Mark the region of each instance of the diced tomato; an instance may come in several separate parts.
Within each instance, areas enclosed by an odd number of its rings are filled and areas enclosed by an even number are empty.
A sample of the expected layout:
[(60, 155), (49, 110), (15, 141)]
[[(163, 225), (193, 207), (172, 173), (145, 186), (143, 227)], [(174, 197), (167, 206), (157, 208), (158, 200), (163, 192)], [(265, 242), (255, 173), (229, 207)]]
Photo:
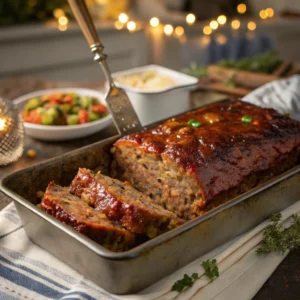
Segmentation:
[(98, 104), (91, 106), (91, 111), (97, 113), (103, 113), (107, 112), (107, 108), (102, 104)]
[(72, 95), (68, 94), (66, 95), (65, 95), (63, 99), (63, 103), (67, 103), (73, 105), (74, 103), (74, 99)]
[(59, 104), (63, 102), (62, 99), (62, 95), (60, 94), (52, 94), (49, 96), (49, 100), (51, 103), (58, 104)]
[(23, 116), (25, 122), (27, 122), (37, 124), (41, 124), (41, 116), (37, 110), (33, 110), (28, 114)]
[(78, 113), (79, 115), (79, 123), (81, 124), (86, 123), (88, 122), (89, 116), (86, 110), (84, 109), (80, 109)]

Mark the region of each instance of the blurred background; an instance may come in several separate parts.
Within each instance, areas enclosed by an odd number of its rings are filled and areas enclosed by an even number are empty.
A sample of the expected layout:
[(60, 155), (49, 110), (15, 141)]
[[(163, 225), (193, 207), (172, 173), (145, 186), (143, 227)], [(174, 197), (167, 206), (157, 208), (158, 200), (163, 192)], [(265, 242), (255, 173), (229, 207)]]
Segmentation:
[[(224, 59), (237, 59), (254, 56), (274, 49), (281, 58), (292, 61), (294, 65), (300, 65), (300, 0), (213, 0), (207, 1), (187, 0), (87, 0), (86, 2), (96, 23), (99, 36), (105, 47), (105, 51), (109, 56), (109, 63), (113, 72), (153, 63), (180, 70), (193, 64), (198, 66), (216, 63)], [(93, 61), (86, 42), (72, 15), (66, 0), (0, 0), (0, 81), (11, 77), (26, 76), (47, 80), (86, 81), (104, 78), (101, 71)]]

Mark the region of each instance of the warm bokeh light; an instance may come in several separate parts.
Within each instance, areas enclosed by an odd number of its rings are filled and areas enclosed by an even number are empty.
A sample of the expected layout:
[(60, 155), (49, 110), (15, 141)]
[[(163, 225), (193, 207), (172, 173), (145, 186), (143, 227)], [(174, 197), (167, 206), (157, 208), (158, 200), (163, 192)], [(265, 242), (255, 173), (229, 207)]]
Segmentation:
[[(203, 36), (200, 40), (200, 44), (203, 46), (207, 46), (209, 45), (211, 41), (211, 37), (207, 36)], [(210, 26), (209, 28), (211, 29)]]
[(240, 21), (236, 19), (232, 21), (231, 24), (232, 29), (236, 30), (240, 28)]
[(246, 12), (247, 8), (246, 4), (242, 3), (238, 5), (237, 8), (238, 13), (243, 14)]
[(6, 119), (4, 118), (0, 118), (0, 133), (2, 130), (3, 132), (6, 126)]
[(118, 20), (116, 21), (115, 21), (114, 25), (117, 30), (120, 30), (124, 28), (124, 23), (122, 23)]
[(212, 30), (210, 26), (205, 26), (203, 29), (203, 33), (206, 35), (210, 35), (212, 32)]
[(217, 43), (221, 45), (223, 45), (227, 43), (227, 37), (225, 35), (221, 34), (217, 36), (216, 39)]
[(130, 31), (134, 31), (136, 28), (136, 23), (133, 21), (129, 21), (127, 24), (127, 29)]
[(59, 18), (62, 16), (66, 15), (65, 14), (63, 10), (59, 8), (58, 8), (54, 10), (53, 13), (54, 17), (58, 19)]
[(186, 22), (189, 24), (194, 24), (196, 20), (196, 19), (195, 15), (190, 13), (190, 15), (189, 13), (186, 17)]
[(249, 30), (254, 31), (256, 28), (256, 23), (252, 21), (250, 21), (249, 23), (248, 21), (247, 27)]
[(184, 28), (181, 26), (177, 26), (175, 29), (175, 35), (179, 37), (181, 37), (184, 33)]
[(158, 18), (156, 17), (152, 17), (150, 20), (150, 25), (153, 27), (157, 27), (158, 26), (160, 22)]
[(267, 15), (266, 10), (261, 10), (259, 13), (260, 18), (262, 19), (266, 19), (267, 17)]
[(128, 22), (129, 18), (127, 14), (123, 13), (122, 13), (118, 16), (118, 20), (122, 23), (124, 23), (124, 24)]
[(59, 17), (58, 21), (59, 25), (66, 26), (68, 23), (69, 22), (67, 17), (63, 16), (60, 16), (62, 17)]
[(173, 31), (174, 30), (172, 25), (168, 24), (164, 26), (164, 31), (167, 36), (168, 36), (172, 35)]
[(217, 19), (218, 23), (222, 25), (224, 25), (227, 21), (227, 17), (224, 15), (220, 15)]
[(212, 20), (210, 23), (210, 25), (211, 29), (216, 30), (218, 27), (219, 26), (217, 21), (216, 20)]
[(66, 31), (68, 27), (67, 25), (63, 25), (59, 24), (58, 27), (59, 30), (62, 31)]
[(268, 8), (267, 7), (266, 12), (267, 17), (272, 18), (274, 15), (274, 10), (272, 8)]

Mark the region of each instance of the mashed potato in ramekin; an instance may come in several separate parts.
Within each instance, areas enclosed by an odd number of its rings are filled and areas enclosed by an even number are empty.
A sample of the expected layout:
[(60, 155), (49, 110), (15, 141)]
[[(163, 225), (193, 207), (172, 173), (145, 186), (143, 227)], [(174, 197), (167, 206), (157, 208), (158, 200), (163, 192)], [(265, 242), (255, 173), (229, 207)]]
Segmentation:
[(159, 72), (151, 71), (146, 71), (144, 72), (140, 72), (128, 75), (119, 76), (115, 78), (116, 81), (122, 84), (135, 88), (143, 90), (158, 90), (175, 86), (177, 83), (175, 80), (167, 76), (157, 73)]

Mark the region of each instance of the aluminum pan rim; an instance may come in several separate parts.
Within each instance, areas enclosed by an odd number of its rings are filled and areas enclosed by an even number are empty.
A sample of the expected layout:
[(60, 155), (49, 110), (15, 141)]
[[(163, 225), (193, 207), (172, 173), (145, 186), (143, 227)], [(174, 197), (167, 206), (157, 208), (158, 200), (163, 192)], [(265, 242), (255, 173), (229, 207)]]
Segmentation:
[(77, 154), (89, 149), (97, 147), (110, 141), (116, 140), (121, 135), (117, 135), (98, 142), (67, 153), (59, 157), (55, 157), (40, 163), (31, 166), (27, 168), (13, 173), (4, 178), (0, 182), (0, 190), (12, 199), (47, 221), (65, 232), (99, 255), (105, 258), (115, 260), (126, 260), (135, 258), (141, 255), (146, 251), (159, 245), (187, 231), (223, 211), (242, 202), (252, 196), (300, 172), (300, 165), (299, 165), (268, 181), (254, 188), (247, 192), (232, 199), (208, 212), (204, 215), (189, 221), (179, 227), (174, 229), (129, 250), (122, 252), (114, 252), (107, 249), (85, 236), (77, 232), (71, 227), (61, 222), (38, 208), (29, 201), (6, 187), (6, 181), (20, 173), (28, 172), (37, 168), (45, 167), (51, 164), (55, 161), (64, 159), (64, 157), (76, 156)]

